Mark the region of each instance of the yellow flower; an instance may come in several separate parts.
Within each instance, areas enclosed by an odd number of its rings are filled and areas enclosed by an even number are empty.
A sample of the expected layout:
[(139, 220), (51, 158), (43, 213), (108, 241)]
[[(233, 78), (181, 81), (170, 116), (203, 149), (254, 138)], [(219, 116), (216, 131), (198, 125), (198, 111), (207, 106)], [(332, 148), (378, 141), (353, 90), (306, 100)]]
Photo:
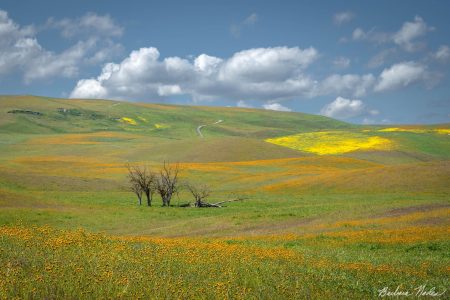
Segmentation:
[(137, 125), (136, 121), (134, 119), (126, 117), (122, 117), (120, 120), (121, 122), (126, 123), (132, 125)]
[(340, 131), (329, 131), (325, 132), (316, 132), (304, 133), (288, 136), (264, 140), (267, 142), (297, 150), (314, 153), (320, 155), (341, 154), (354, 151), (367, 150), (386, 150), (391, 148), (393, 143), (388, 139), (377, 136), (372, 136), (361, 133)]

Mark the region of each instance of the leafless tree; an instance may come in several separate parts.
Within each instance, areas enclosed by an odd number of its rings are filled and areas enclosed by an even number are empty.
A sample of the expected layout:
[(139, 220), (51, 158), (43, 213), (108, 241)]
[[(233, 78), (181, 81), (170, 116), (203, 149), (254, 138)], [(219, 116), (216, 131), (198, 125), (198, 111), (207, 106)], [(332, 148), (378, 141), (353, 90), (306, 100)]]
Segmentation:
[(139, 186), (141, 192), (141, 196), (143, 192), (147, 199), (147, 205), (151, 207), (153, 196), (157, 188), (157, 178), (156, 174), (149, 170), (146, 166), (142, 167), (136, 166), (132, 166), (129, 164), (127, 165), (128, 171), (128, 175), (131, 187), (131, 188), (135, 193)]
[(204, 201), (210, 196), (211, 190), (210, 192), (210, 188), (208, 185), (204, 185), (196, 186), (192, 184), (187, 184), (186, 186), (187, 188), (193, 196), (195, 200), (194, 206), (197, 207), (203, 207), (207, 205), (208, 204)]
[(139, 204), (141, 207), (142, 203), (142, 196), (143, 192), (140, 185), (136, 182), (131, 182), (130, 185), (130, 190), (135, 193), (138, 198)]
[(162, 198), (163, 206), (170, 206), (170, 202), (172, 198), (172, 196), (178, 192), (180, 187), (179, 184), (179, 179), (178, 177), (180, 170), (179, 164), (172, 164), (164, 162), (163, 167), (160, 171), (160, 175), (157, 181), (157, 188), (158, 192)]

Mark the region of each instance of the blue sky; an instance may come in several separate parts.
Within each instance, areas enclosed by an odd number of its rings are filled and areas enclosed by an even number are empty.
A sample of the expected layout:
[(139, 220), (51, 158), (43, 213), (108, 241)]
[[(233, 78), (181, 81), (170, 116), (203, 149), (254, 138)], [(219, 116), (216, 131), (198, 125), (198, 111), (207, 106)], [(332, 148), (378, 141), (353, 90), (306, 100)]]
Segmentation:
[(30, 94), (55, 97), (100, 98), (183, 104), (250, 107), (321, 114), (355, 123), (437, 123), (450, 122), (450, 21), (448, 17), (450, 2), (446, 1), (173, 1), (20, 1), (2, 0), (0, 4), (0, 94)]

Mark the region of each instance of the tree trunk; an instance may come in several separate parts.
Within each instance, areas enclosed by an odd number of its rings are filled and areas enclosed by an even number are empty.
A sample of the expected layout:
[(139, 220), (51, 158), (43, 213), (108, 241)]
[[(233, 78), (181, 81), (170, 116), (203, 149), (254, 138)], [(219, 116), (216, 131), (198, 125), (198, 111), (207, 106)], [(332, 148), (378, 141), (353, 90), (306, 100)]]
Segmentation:
[(141, 207), (142, 203), (142, 196), (138, 195), (139, 204)]
[(166, 201), (166, 206), (169, 206), (170, 208), (170, 203), (172, 195), (173, 194), (169, 193), (166, 195), (165, 203)]
[(146, 194), (147, 202), (147, 204), (150, 208), (152, 199), (150, 192), (151, 191), (148, 191), (144, 194)]

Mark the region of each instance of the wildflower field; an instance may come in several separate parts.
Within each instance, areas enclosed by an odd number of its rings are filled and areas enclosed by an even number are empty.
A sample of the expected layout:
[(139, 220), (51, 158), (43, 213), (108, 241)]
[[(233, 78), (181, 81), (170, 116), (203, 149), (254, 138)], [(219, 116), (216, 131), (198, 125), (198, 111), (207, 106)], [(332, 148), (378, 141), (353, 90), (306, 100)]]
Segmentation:
[(339, 154), (361, 150), (388, 150), (393, 147), (393, 143), (388, 139), (377, 136), (372, 136), (362, 133), (347, 132), (341, 131), (323, 131), (319, 132), (303, 133), (300, 134), (289, 136), (270, 139), (265, 140), (270, 143), (320, 155)]
[[(448, 298), (450, 267), (450, 158), (449, 125), (423, 126), (357, 126), (322, 117), (302, 114), (244, 109), (136, 104), (122, 102), (55, 99), (32, 97), (0, 97), (0, 280), (0, 299), (93, 299), (114, 298), (147, 299), (376, 299), (383, 288), (414, 291), (419, 287), (439, 293), (442, 299)], [(221, 208), (180, 207), (194, 199), (184, 188), (172, 201), (172, 207), (161, 207), (161, 199), (155, 195), (153, 207), (140, 206), (127, 184), (126, 162), (147, 166), (156, 172), (164, 160), (180, 163), (182, 182), (205, 183), (212, 187), (211, 201), (216, 202), (242, 195), (246, 201), (231, 202)], [(38, 111), (43, 115), (8, 114), (15, 109)], [(196, 134), (196, 127), (202, 124), (211, 124), (202, 129), (203, 139)]]

